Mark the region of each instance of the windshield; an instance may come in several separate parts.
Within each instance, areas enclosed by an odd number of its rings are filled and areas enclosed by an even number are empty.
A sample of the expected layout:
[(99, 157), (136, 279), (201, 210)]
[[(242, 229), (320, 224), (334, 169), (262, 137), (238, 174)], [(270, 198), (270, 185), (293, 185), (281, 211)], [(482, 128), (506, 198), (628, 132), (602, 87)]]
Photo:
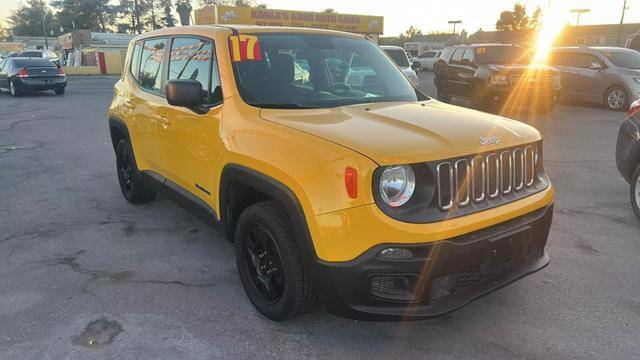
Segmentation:
[(632, 50), (619, 50), (617, 51), (600, 51), (600, 53), (606, 57), (617, 66), (630, 69), (640, 69), (640, 52)]
[(495, 46), (491, 47), (476, 47), (475, 50), (477, 62), (479, 64), (528, 64), (530, 61), (530, 55), (522, 48), (515, 46)]
[(14, 59), (14, 63), (16, 67), (56, 67), (55, 65), (48, 60), (44, 59)]
[(39, 51), (26, 51), (19, 54), (20, 57), (29, 57), (42, 58), (42, 55), (43, 53)]
[(409, 64), (405, 51), (398, 49), (385, 49), (384, 51), (389, 55), (398, 66), (403, 67), (409, 67)]
[(255, 36), (257, 41), (253, 47), (251, 56), (241, 56), (242, 51), (246, 53), (247, 45), (240, 44), (232, 55), (239, 54), (240, 59), (234, 57), (234, 72), (239, 91), (244, 101), (253, 106), (275, 108), (322, 108), (364, 103), (398, 101), (416, 101), (418, 96), (415, 90), (407, 79), (392, 61), (370, 40), (331, 35), (283, 33), (284, 34), (260, 34)]

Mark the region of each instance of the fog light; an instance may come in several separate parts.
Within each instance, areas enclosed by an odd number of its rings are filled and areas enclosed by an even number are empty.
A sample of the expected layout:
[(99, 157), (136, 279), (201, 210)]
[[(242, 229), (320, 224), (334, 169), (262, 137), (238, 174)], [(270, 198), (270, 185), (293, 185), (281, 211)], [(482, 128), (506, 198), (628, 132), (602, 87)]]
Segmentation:
[(388, 259), (409, 259), (413, 258), (413, 254), (411, 250), (404, 248), (387, 248), (382, 250), (379, 254), (380, 259), (381, 258)]

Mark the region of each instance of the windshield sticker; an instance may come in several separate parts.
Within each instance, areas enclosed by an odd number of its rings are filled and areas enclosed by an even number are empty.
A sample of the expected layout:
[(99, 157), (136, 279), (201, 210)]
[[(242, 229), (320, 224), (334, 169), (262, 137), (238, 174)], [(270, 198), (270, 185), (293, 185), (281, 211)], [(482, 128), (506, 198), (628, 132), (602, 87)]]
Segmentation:
[(477, 48), (476, 50), (476, 54), (481, 55), (485, 53), (486, 52), (486, 48), (482, 47), (483, 48)]
[(261, 54), (260, 44), (256, 36), (252, 35), (233, 35), (229, 37), (229, 43), (232, 61), (234, 62), (250, 60), (258, 61), (262, 61)]

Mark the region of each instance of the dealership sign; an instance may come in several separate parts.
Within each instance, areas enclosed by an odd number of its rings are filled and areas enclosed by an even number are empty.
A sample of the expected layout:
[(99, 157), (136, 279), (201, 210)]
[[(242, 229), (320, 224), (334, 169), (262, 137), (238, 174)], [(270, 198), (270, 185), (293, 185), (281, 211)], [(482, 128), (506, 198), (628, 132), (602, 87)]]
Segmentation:
[(314, 12), (257, 8), (249, 7), (217, 6), (209, 6), (195, 11), (195, 25), (208, 24), (236, 24), (270, 26), (284, 26), (317, 28), (368, 34), (383, 34), (383, 17), (379, 16), (358, 15), (323, 12)]

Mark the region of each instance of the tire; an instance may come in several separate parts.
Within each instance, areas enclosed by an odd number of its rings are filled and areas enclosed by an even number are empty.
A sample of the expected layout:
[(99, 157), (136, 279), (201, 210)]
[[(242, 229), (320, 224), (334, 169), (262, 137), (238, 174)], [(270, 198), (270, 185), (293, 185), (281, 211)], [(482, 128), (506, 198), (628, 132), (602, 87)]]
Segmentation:
[(258, 311), (271, 320), (280, 321), (294, 317), (307, 311), (314, 302), (315, 296), (308, 272), (303, 265), (301, 256), (293, 234), (292, 228), (287, 217), (278, 203), (274, 201), (265, 201), (247, 207), (242, 213), (239, 219), (234, 242), (235, 246), (236, 262), (243, 287), (250, 301)]
[(630, 102), (628, 93), (625, 88), (617, 85), (613, 86), (606, 91), (604, 97), (604, 106), (608, 109), (614, 111), (624, 111), (628, 110)]
[(64, 95), (66, 90), (66, 88), (62, 88), (54, 90), (55, 94), (58, 95)]
[(22, 90), (19, 86), (14, 83), (14, 81), (9, 81), (9, 88), (10, 94), (14, 97), (18, 97), (22, 96), (23, 91)]
[(632, 206), (635, 213), (640, 222), (640, 165), (639, 163), (632, 177), (631, 185), (630, 190), (630, 197)]
[(452, 99), (452, 96), (447, 93), (446, 90), (446, 85), (445, 85), (443, 80), (438, 80), (437, 93), (437, 98), (438, 100), (446, 103), (450, 103)]
[(120, 139), (116, 148), (116, 164), (118, 179), (122, 193), (126, 200), (133, 204), (141, 204), (149, 202), (155, 198), (155, 194), (151, 188), (144, 184), (135, 163), (133, 152), (129, 143), (126, 139)]

